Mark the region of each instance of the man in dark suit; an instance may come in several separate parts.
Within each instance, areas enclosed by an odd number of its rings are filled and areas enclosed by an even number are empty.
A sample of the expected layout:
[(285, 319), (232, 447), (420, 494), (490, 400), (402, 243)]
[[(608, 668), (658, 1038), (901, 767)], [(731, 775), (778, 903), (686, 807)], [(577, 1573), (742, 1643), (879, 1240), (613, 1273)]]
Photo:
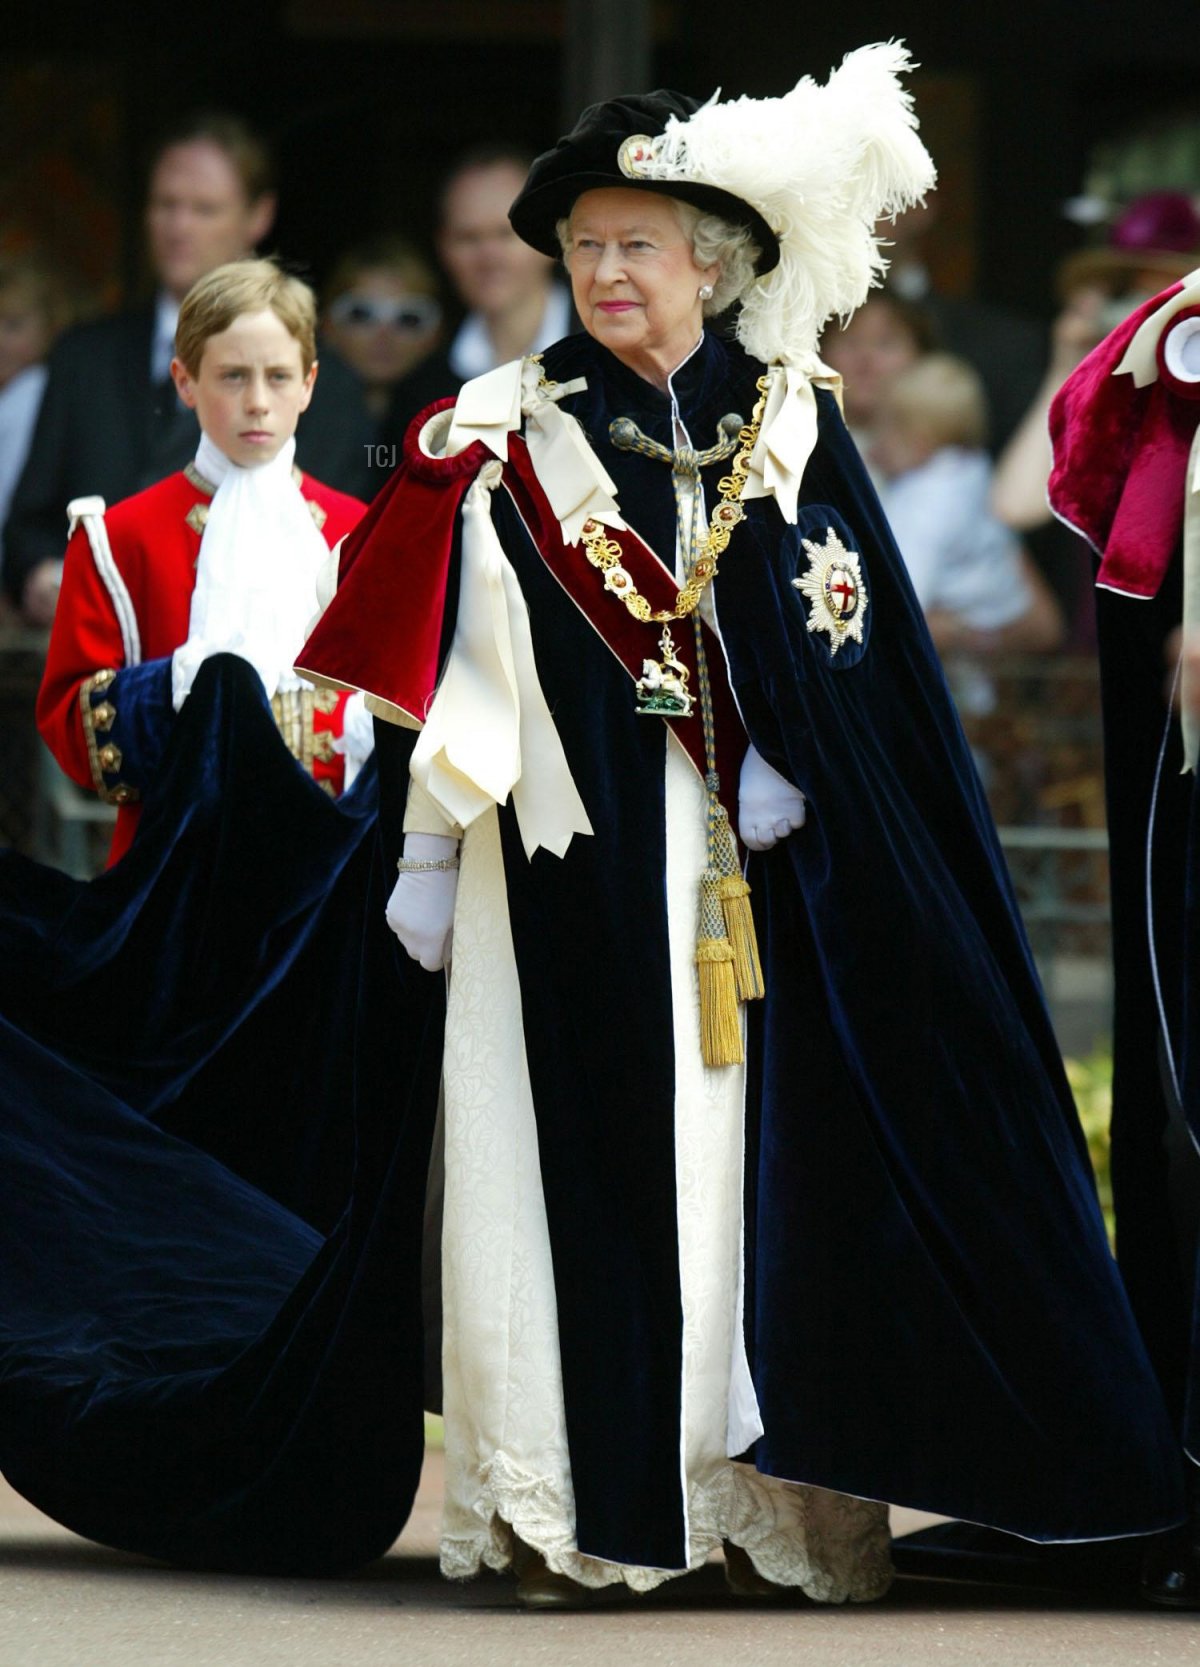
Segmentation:
[(517, 146), (499, 143), (473, 149), (459, 158), (445, 177), (438, 197), (437, 254), (464, 314), (452, 340), (432, 352), (396, 386), (384, 433), (385, 454), (398, 456), (410, 419), (432, 400), (457, 393), (464, 381), (526, 354), (538, 352), (579, 327), (567, 289), (555, 279), (555, 263), (522, 242), (509, 224), (508, 207), (521, 189), (533, 157)]
[[(199, 439), (195, 416), (178, 402), (170, 376), (175, 324), (181, 300), (195, 280), (222, 263), (245, 256), (269, 233), (276, 213), (270, 161), (264, 146), (237, 118), (217, 114), (194, 118), (164, 137), (151, 164), (146, 209), (147, 248), (158, 286), (155, 298), (141, 306), (64, 333), (50, 356), (47, 388), (25, 467), (13, 497), (4, 543), (4, 585), (30, 622), (48, 625), (54, 613), (67, 534), (66, 506), (73, 497), (97, 493), (113, 504), (190, 463)], [(363, 482), (371, 433), (365, 407), (353, 375), (330, 353), (322, 353), (319, 386), (298, 441), (298, 465), (342, 490), (355, 492)]]

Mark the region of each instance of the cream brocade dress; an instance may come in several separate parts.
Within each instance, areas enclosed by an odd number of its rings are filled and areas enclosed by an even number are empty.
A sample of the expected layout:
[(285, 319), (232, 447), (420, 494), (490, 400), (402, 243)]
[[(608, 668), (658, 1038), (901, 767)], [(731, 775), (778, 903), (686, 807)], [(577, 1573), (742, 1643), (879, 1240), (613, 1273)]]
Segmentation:
[[(514, 1532), (555, 1570), (590, 1588), (621, 1582), (643, 1593), (682, 1571), (615, 1564), (578, 1552), (559, 1353), (555, 1289), (514, 949), (508, 915), (497, 813), (492, 808), (463, 837), (445, 1041), (445, 1195), (442, 1262), (445, 1495), (440, 1567), (457, 1580), (511, 1564)], [(683, 750), (664, 725), (668, 921), (674, 1018), (676, 1191), (683, 1324), (682, 1471), (687, 1520), (688, 1568), (697, 1568), (727, 1539), (744, 1548), (763, 1577), (829, 1603), (882, 1597), (892, 1580), (886, 1505), (772, 1478), (726, 1456), (745, 1451), (763, 1430), (743, 1338), (744, 1069), (707, 1069), (700, 1058), (698, 978), (694, 961), (699, 877), (705, 866), (705, 789)]]

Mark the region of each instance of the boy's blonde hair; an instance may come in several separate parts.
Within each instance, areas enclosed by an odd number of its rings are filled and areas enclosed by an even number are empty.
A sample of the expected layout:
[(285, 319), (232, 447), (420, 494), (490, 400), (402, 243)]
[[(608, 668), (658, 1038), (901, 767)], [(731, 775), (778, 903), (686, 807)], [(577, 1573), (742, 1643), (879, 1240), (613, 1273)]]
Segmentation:
[(303, 371), (306, 377), (316, 359), (316, 300), (309, 285), (284, 271), (270, 259), (246, 259), (221, 265), (197, 281), (184, 298), (177, 323), (175, 340), (177, 356), (192, 377), (198, 375), (204, 346), (209, 338), (228, 329), (239, 316), (271, 309), (299, 344)]
[(987, 432), (987, 406), (983, 383), (972, 366), (962, 359), (943, 353), (928, 353), (894, 377), (886, 392), (886, 411), (892, 422), (905, 430), (916, 431), (936, 449), (947, 446), (979, 448), (985, 444)]

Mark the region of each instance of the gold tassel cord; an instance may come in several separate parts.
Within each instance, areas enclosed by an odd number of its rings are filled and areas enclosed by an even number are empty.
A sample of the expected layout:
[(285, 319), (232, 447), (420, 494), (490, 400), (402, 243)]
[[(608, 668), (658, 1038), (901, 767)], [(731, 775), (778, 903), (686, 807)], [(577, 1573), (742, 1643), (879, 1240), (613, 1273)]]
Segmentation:
[(722, 848), (721, 877), (719, 891), (727, 934), (734, 952), (734, 967), (739, 1001), (763, 999), (765, 987), (750, 898), (751, 888), (741, 873), (734, 836), (724, 806), (718, 806), (716, 814), (715, 842)]
[[(703, 642), (703, 629), (699, 614), (693, 616), (703, 735), (705, 739), (705, 785), (708, 789), (708, 866), (700, 886), (700, 942), (720, 937), (730, 950), (730, 975), (735, 1003), (762, 999), (765, 987), (750, 903), (750, 890), (738, 866), (737, 848), (727, 811), (720, 801), (720, 779), (717, 772), (717, 731), (713, 722), (712, 683), (708, 677), (708, 659)], [(717, 883), (712, 901), (720, 912), (717, 925), (712, 923), (707, 889), (714, 874)], [(707, 1038), (711, 1028), (703, 1012), (703, 983), (700, 1022)], [(721, 999), (714, 988), (707, 997), (711, 1003)], [(738, 1037), (738, 1065), (742, 1059), (742, 1043)]]
[(701, 1051), (705, 1066), (716, 1067), (743, 1063), (744, 1056), (734, 963), (734, 951), (725, 932), (720, 896), (720, 877), (715, 870), (708, 869), (701, 880), (701, 910), (700, 933), (696, 947), (696, 961), (699, 979)]
[[(699, 606), (704, 591), (716, 575), (717, 561), (745, 512), (740, 504), (771, 383), (763, 377), (751, 424), (743, 426), (732, 414), (721, 422), (722, 438), (705, 452), (683, 447), (673, 452), (642, 434), (630, 418), (617, 418), (609, 428), (615, 446), (671, 464), (679, 546), (683, 554), (684, 578), (673, 610), (653, 611), (621, 569), (621, 585), (609, 584), (636, 618), (669, 626), (660, 644), (664, 669), (672, 666), (669, 622), (690, 616), (693, 624), (705, 758), (707, 859), (701, 882), (696, 961), (698, 972), (702, 1059), (708, 1067), (744, 1062), (740, 1002), (763, 997), (765, 989), (747, 883), (741, 875), (736, 842), (720, 794), (713, 701)], [(607, 574), (620, 566), (622, 551), (600, 523), (588, 522), (581, 533), (589, 561)], [(707, 533), (702, 540), (703, 504), (701, 467), (733, 456), (730, 473), (719, 481), (720, 498)]]
[(727, 935), (731, 945), (738, 1000), (742, 1002), (764, 998), (765, 988), (752, 910), (749, 899), (750, 887), (741, 875), (727, 875), (720, 881), (720, 893)]
[[(750, 888), (741, 875), (728, 814), (720, 800), (720, 781), (716, 766), (716, 742), (711, 685), (699, 614), (693, 620), (706, 764), (708, 862), (701, 884), (700, 928), (697, 960), (701, 970), (701, 1007), (702, 1053), (706, 1064), (743, 1062), (738, 1002), (763, 997), (765, 989), (749, 896)], [(729, 961), (716, 955), (715, 945), (725, 945)], [(730, 1025), (737, 1031), (736, 1044), (726, 1041)], [(701, 958), (699, 945), (705, 947), (705, 959)], [(705, 966), (714, 968), (706, 976)]]

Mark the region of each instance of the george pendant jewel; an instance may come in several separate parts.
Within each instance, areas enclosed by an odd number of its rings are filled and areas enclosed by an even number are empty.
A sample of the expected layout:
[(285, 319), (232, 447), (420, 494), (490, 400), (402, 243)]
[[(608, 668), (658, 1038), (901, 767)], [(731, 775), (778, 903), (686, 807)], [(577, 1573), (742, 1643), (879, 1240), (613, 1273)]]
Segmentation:
[(661, 660), (643, 659), (643, 675), (635, 684), (638, 713), (668, 717), (682, 717), (690, 715), (695, 697), (688, 691), (689, 671), (675, 655), (675, 647), (669, 626), (665, 626), (659, 642)]
[(863, 626), (868, 600), (859, 554), (847, 549), (831, 528), (827, 528), (824, 545), (803, 538), (802, 543), (809, 560), (808, 571), (790, 582), (809, 601), (808, 628), (809, 633), (826, 632), (830, 639), (831, 655), (835, 655), (846, 640), (863, 643)]

